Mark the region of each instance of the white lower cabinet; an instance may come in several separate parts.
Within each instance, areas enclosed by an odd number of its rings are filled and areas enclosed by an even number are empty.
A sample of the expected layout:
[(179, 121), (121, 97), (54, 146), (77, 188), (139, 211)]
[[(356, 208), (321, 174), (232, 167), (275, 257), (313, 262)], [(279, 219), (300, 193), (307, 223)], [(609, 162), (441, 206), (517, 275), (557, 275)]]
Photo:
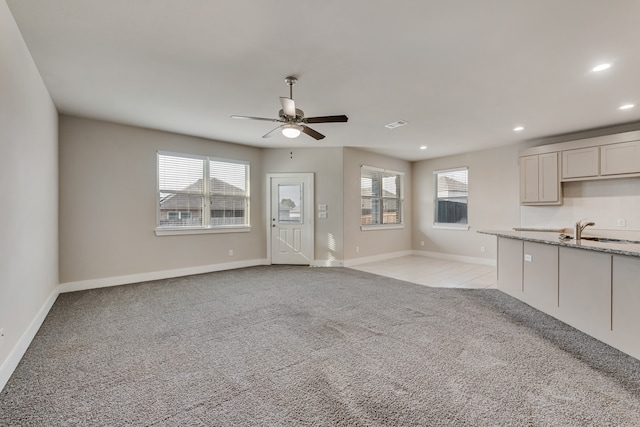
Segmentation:
[(634, 257), (613, 255), (612, 293), (612, 339), (619, 345), (611, 344), (639, 359), (640, 357), (640, 259)]
[(517, 298), (522, 299), (523, 272), (523, 241), (514, 239), (502, 238), (498, 238), (498, 254), (497, 277), (497, 285), (500, 290), (508, 294)]
[(498, 242), (498, 289), (622, 351), (640, 360), (640, 257), (608, 254), (609, 253), (499, 237)]
[(611, 255), (592, 251), (567, 248), (559, 248), (559, 319), (603, 341), (608, 341), (611, 325)]
[(558, 306), (558, 264), (559, 250), (558, 246), (532, 242), (524, 242), (523, 285), (523, 301), (524, 301), (535, 308), (553, 315), (557, 312)]

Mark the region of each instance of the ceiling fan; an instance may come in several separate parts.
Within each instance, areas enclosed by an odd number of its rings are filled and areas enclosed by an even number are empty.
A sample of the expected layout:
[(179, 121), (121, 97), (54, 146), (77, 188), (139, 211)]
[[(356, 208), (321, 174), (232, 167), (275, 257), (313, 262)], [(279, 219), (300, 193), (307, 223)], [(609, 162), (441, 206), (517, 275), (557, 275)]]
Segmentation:
[(289, 87), (289, 97), (280, 97), (282, 108), (279, 112), (279, 119), (232, 115), (231, 117), (237, 119), (260, 120), (281, 123), (278, 127), (263, 135), (263, 138), (269, 138), (276, 134), (279, 129), (285, 137), (291, 138), (295, 138), (299, 136), (301, 132), (306, 134), (317, 140), (325, 138), (324, 135), (305, 125), (308, 124), (326, 123), (337, 122), (347, 122), (349, 118), (345, 115), (324, 116), (316, 117), (305, 117), (303, 111), (296, 108), (292, 95), (292, 88), (297, 82), (297, 78), (291, 76), (285, 77), (285, 82)]

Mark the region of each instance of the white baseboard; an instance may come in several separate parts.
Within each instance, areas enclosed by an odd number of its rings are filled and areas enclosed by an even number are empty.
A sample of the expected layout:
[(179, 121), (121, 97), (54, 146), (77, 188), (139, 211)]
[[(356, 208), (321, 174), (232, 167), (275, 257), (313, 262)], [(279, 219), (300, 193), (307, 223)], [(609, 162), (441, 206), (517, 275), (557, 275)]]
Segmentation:
[(51, 308), (55, 302), (59, 294), (56, 288), (50, 295), (40, 309), (9, 354), (8, 358), (4, 361), (0, 367), (0, 391), (2, 391), (24, 355), (45, 319)]
[(363, 257), (347, 260), (344, 261), (344, 266), (349, 267), (368, 263), (382, 261), (399, 257), (413, 255), (413, 250), (408, 250), (404, 251), (381, 254), (373, 256)]
[(484, 258), (464, 256), (427, 251), (423, 251), (413, 250), (413, 255), (421, 256), (439, 259), (461, 262), (492, 266), (496, 267), (497, 263), (495, 259)]
[(93, 279), (71, 282), (60, 284), (58, 289), (60, 293), (72, 292), (77, 291), (122, 285), (184, 276), (227, 270), (263, 265), (268, 265), (268, 260), (264, 259), (249, 260), (185, 268), (144, 273), (97, 279)]
[(312, 267), (343, 267), (345, 263), (341, 260), (315, 260), (310, 263), (311, 268)]

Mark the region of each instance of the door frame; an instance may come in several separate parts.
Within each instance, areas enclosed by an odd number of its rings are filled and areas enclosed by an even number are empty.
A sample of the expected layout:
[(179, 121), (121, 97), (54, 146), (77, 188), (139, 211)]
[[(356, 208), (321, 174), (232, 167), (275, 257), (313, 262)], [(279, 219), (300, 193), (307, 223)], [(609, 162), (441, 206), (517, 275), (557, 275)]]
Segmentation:
[(309, 184), (309, 188), (305, 189), (303, 198), (306, 205), (308, 205), (305, 210), (310, 229), (311, 228), (309, 245), (310, 249), (309, 259), (312, 266), (315, 259), (315, 224), (314, 220), (315, 216), (314, 172), (306, 173), (266, 173), (266, 213), (267, 247), (267, 264), (272, 265), (272, 226), (271, 222), (272, 194), (272, 178), (278, 178), (308, 180)]

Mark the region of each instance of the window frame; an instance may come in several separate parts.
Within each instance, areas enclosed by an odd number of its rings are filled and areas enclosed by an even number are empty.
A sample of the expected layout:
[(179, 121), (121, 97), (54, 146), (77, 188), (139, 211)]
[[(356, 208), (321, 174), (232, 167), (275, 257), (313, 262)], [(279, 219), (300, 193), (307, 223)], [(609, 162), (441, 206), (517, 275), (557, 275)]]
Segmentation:
[[(165, 151), (156, 151), (156, 215), (155, 234), (159, 236), (193, 234), (248, 232), (251, 230), (250, 215), (250, 162), (241, 160), (223, 158)], [(161, 214), (160, 161), (161, 156), (191, 159), (202, 161), (202, 190), (198, 193), (189, 193), (202, 196), (202, 203), (200, 209), (202, 220), (202, 225), (190, 226), (160, 226), (162, 214)], [(245, 185), (244, 196), (235, 196), (244, 198), (244, 224), (212, 225), (211, 199), (216, 197), (211, 188), (211, 161), (228, 164), (243, 165), (245, 172)], [(175, 194), (182, 194), (177, 190)]]
[[(401, 229), (405, 227), (404, 202), (405, 172), (386, 169), (365, 165), (361, 165), (361, 172), (360, 176), (361, 180), (360, 211), (361, 220), (360, 227), (362, 231), (393, 229)], [(364, 196), (362, 193), (362, 183), (363, 171), (376, 174), (382, 179), (393, 175), (399, 179), (399, 193), (397, 197), (385, 197), (384, 193), (382, 190), (378, 196)], [(377, 200), (380, 207), (380, 223), (376, 224), (362, 224), (362, 208), (364, 199), (373, 200)], [(398, 206), (397, 210), (400, 217), (400, 221), (395, 223), (384, 223), (384, 201), (395, 200)], [(384, 188), (382, 182), (380, 182), (380, 189)]]
[[(469, 170), (468, 166), (462, 166), (453, 168), (433, 171), (434, 191), (433, 229), (456, 230), (470, 230), (469, 219)], [(467, 190), (465, 198), (466, 202), (466, 223), (456, 223), (438, 222), (438, 209), (440, 198), (438, 195), (439, 174), (449, 173), (462, 171), (466, 171), (467, 186)]]

